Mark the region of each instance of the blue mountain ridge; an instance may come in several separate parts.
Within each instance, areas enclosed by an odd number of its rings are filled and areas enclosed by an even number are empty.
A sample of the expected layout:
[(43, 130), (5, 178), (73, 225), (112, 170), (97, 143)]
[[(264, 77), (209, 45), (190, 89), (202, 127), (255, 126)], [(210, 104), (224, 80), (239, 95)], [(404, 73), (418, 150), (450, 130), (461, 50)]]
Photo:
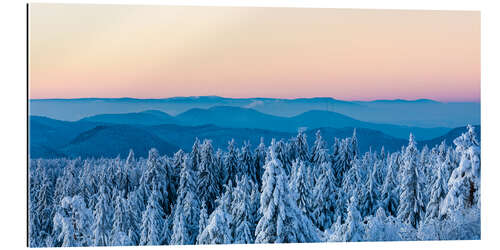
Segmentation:
[[(234, 139), (239, 146), (246, 140), (255, 148), (260, 142), (261, 137), (268, 146), (272, 138), (287, 140), (297, 134), (293, 132), (282, 132), (262, 129), (242, 128), (223, 128), (211, 124), (198, 126), (184, 126), (172, 124), (150, 125), (130, 125), (83, 121), (71, 122), (64, 122), (43, 117), (30, 116), (29, 139), (29, 158), (40, 158), (75, 157), (115, 157), (120, 154), (124, 158), (132, 148), (138, 157), (146, 157), (148, 148), (155, 147), (162, 153), (170, 155), (180, 149), (190, 151), (195, 138), (212, 140), (214, 147), (225, 149), (229, 140)], [(407, 144), (407, 140), (393, 137), (372, 129), (356, 128), (360, 151), (365, 152), (369, 150), (380, 150), (384, 145), (386, 152), (394, 152)], [(314, 144), (316, 130), (320, 130), (324, 139), (331, 145), (335, 137), (342, 138), (352, 136), (354, 127), (335, 128), (323, 127), (316, 129), (309, 129), (305, 131), (310, 146)], [(444, 139), (449, 145), (457, 135), (466, 131), (464, 126), (453, 130), (446, 134), (428, 141), (419, 141), (419, 147), (425, 145), (432, 146), (438, 144)], [(475, 131), (480, 132), (478, 126)]]
[[(185, 126), (196, 126), (210, 124), (226, 128), (252, 128), (295, 133), (298, 129), (303, 128), (313, 129), (323, 127), (341, 128), (346, 127), (366, 128), (380, 131), (394, 137), (404, 139), (408, 138), (410, 132), (414, 134), (416, 137), (424, 140), (433, 138), (444, 134), (451, 129), (445, 127), (425, 128), (373, 123), (361, 121), (352, 118), (332, 111), (314, 110), (308, 111), (293, 117), (283, 117), (266, 114), (250, 108), (243, 108), (231, 106), (215, 106), (207, 109), (193, 108), (174, 117), (160, 111), (146, 111), (137, 113), (115, 114), (107, 114), (88, 117), (81, 120), (88, 122), (103, 122), (115, 124), (148, 125), (173, 124)], [(153, 116), (150, 112), (155, 112)]]
[(299, 115), (305, 112), (315, 110), (330, 111), (345, 115), (357, 120), (375, 123), (427, 128), (440, 127), (454, 128), (468, 124), (480, 124), (480, 102), (439, 102), (427, 99), (407, 100), (398, 99), (390, 100), (360, 101), (352, 101), (340, 100), (329, 97), (297, 98), (293, 99), (275, 98), (231, 98), (215, 96), (189, 96), (187, 97), (176, 97), (157, 99), (140, 99), (127, 97), (121, 98), (90, 98), (68, 99), (30, 99), (29, 106), (31, 115), (44, 116), (59, 120), (74, 121), (91, 116), (103, 114), (132, 113), (137, 113), (147, 110), (158, 110), (175, 116), (194, 108), (207, 109), (216, 106), (231, 106), (243, 108), (251, 108), (259, 112), (270, 115), (282, 117), (291, 117)]

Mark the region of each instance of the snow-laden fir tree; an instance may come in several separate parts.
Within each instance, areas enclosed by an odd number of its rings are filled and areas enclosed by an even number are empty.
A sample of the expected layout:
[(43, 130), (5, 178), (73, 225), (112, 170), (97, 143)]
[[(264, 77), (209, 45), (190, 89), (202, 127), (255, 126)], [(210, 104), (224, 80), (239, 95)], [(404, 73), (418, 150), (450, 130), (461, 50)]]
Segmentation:
[(207, 212), (210, 214), (213, 210), (215, 206), (214, 205), (215, 200), (220, 192), (219, 188), (221, 179), (220, 181), (214, 162), (213, 148), (210, 140), (205, 140), (201, 147), (201, 160), (199, 166), (198, 179), (197, 183), (198, 191), (198, 196), (201, 204), (205, 203), (207, 207)]
[(136, 188), (139, 184), (140, 180), (140, 176), (143, 175), (137, 167), (137, 161), (136, 161), (134, 152), (131, 148), (127, 157), (125, 164), (125, 171), (127, 171), (127, 176), (128, 174), (127, 180), (125, 197), (128, 197), (128, 193), (136, 189)]
[(298, 133), (294, 141), (292, 142), (295, 144), (293, 148), (295, 149), (294, 151), (293, 157), (294, 159), (298, 159), (302, 161), (309, 161), (310, 157), (309, 154), (309, 150), (307, 142), (307, 137), (303, 129), (299, 129)]
[(29, 218), (31, 223), (32, 221), (38, 223), (37, 233), (39, 238), (37, 240), (37, 244), (41, 247), (47, 246), (50, 247), (52, 242), (51, 235), (53, 231), (53, 225), (51, 220), (54, 216), (55, 211), (53, 207), (53, 198), (54, 188), (53, 184), (50, 180), (48, 175), (45, 170), (41, 170), (41, 181), (40, 188), (37, 193), (36, 201), (30, 201), (30, 207), (33, 206), (35, 214)]
[(228, 142), (228, 144), (227, 151), (224, 157), (223, 164), (223, 184), (227, 184), (230, 182), (235, 183), (235, 177), (236, 179), (238, 168), (239, 170), (238, 154), (236, 150), (235, 145), (234, 139)]
[(197, 194), (197, 185), (196, 181), (198, 177), (192, 165), (193, 159), (191, 159), (192, 155), (185, 157), (180, 175), (180, 182), (178, 190), (178, 194), (174, 212), (172, 234), (170, 244), (179, 245), (194, 244), (198, 233), (199, 214), (200, 210), (199, 200)]
[(347, 216), (345, 224), (345, 228), (344, 241), (347, 242), (354, 242), (363, 241), (364, 235), (364, 227), (362, 223), (362, 218), (357, 208), (359, 206), (357, 197), (354, 194), (350, 199), (349, 204), (348, 202)]
[[(118, 194), (114, 195), (114, 212), (112, 222), (113, 224), (111, 232), (111, 245), (115, 246), (130, 245), (133, 243), (128, 236), (130, 221), (128, 210), (128, 206), (127, 202), (123, 196), (126, 191), (122, 191)], [(118, 190), (114, 192), (119, 192)]]
[(171, 160), (171, 167), (173, 171), (174, 175), (173, 183), (175, 187), (178, 187), (179, 183), (179, 181), (180, 171), (181, 171), (184, 158), (185, 154), (183, 150), (178, 150), (173, 156)]
[(469, 125), (468, 127), (468, 131), (453, 141), (456, 146), (456, 151), (460, 158), (460, 162), (458, 167), (454, 169), (448, 182), (448, 192), (443, 202), (441, 213), (442, 215), (450, 214), (459, 209), (470, 208), (474, 206), (480, 206), (480, 153), (479, 144), (477, 141), (474, 127)]
[(402, 178), (400, 185), (400, 189), (401, 191), (397, 217), (401, 222), (408, 224), (416, 228), (425, 215), (425, 208), (422, 199), (422, 189), (420, 185), (418, 169), (417, 168), (418, 163), (416, 143), (412, 134), (409, 135), (409, 143), (406, 149), (403, 157)]
[(367, 223), (366, 227), (365, 238), (366, 241), (397, 241), (401, 240), (399, 233), (399, 228), (397, 223), (395, 223), (395, 218), (391, 216), (386, 216), (384, 209), (380, 207), (377, 210), (375, 216), (370, 216)]
[(230, 200), (231, 192), (229, 187), (231, 184), (227, 185), (226, 191), (217, 200), (217, 206), (213, 213), (209, 216), (209, 222), (203, 231), (198, 237), (198, 244), (229, 244), (233, 242), (232, 234), (230, 226), (232, 223), (232, 218), (230, 212)]
[(261, 177), (264, 171), (263, 167), (265, 163), (266, 155), (266, 147), (264, 143), (264, 138), (260, 137), (260, 143), (255, 150), (254, 155), (254, 166), (257, 178), (257, 182), (256, 182), (260, 189), (261, 183)]
[(324, 152), (327, 151), (327, 145), (326, 141), (322, 138), (320, 130), (317, 130), (315, 135), (316, 137), (311, 153), (310, 162), (314, 164), (318, 165), (322, 163), (327, 160), (329, 160), (324, 158), (325, 155)]
[(397, 216), (397, 212), (399, 201), (399, 196), (398, 185), (396, 181), (397, 176), (395, 175), (397, 174), (394, 168), (393, 156), (389, 161), (384, 182), (382, 186), (380, 199), (379, 206), (385, 210), (385, 214), (393, 216)]
[(247, 175), (253, 183), (257, 183), (257, 175), (256, 170), (257, 170), (254, 165), (254, 161), (252, 153), (250, 148), (251, 144), (247, 141), (246, 141), (241, 149), (241, 152), (239, 156), (239, 167), (240, 165), (238, 176)]
[(253, 216), (253, 207), (251, 196), (252, 188), (252, 184), (246, 175), (242, 175), (241, 177), (237, 178), (237, 183), (232, 193), (232, 197), (233, 199), (230, 205), (230, 211), (232, 218), (232, 228), (234, 243), (241, 244), (248, 244), (254, 242), (254, 234), (252, 224), (256, 223), (255, 222)]
[(96, 206), (93, 213), (94, 217), (94, 222), (92, 226), (93, 238), (93, 246), (109, 246), (111, 242), (111, 235), (113, 212), (113, 208), (111, 204), (111, 200), (109, 196), (110, 190), (102, 184), (99, 190), (99, 194)]
[(292, 166), (293, 171), (289, 185), (290, 192), (298, 207), (306, 216), (311, 216), (312, 212), (313, 197), (312, 197), (314, 189), (311, 185), (310, 181), (304, 161), (296, 160)]
[(156, 188), (156, 186), (154, 186), (152, 191), (149, 196), (148, 201), (146, 209), (143, 213), (142, 218), (141, 232), (140, 241), (140, 245), (161, 245), (163, 237), (164, 215), (163, 210), (160, 205), (159, 201), (161, 198), (161, 194)]
[(443, 167), (439, 165), (435, 168), (437, 177), (433, 178), (434, 181), (431, 186), (430, 199), (426, 207), (425, 221), (435, 218), (440, 218), (441, 205), (442, 201), (445, 197), (447, 192), (446, 182), (443, 178)]
[(199, 231), (196, 242), (199, 244), (199, 239), (201, 234), (208, 224), (209, 222), (209, 216), (207, 211), (207, 207), (205, 202), (203, 202), (201, 206), (200, 213), (200, 217), (198, 226), (199, 230)]
[(83, 198), (77, 195), (73, 197), (65, 197), (60, 201), (60, 206), (53, 219), (54, 226), (54, 230), (56, 233), (56, 239), (58, 242), (55, 246), (70, 247), (92, 246), (91, 232), (92, 212), (87, 208)]
[(129, 229), (127, 233), (130, 240), (132, 241), (133, 245), (139, 245), (140, 241), (140, 235), (141, 231), (140, 228), (142, 224), (142, 214), (146, 207), (143, 202), (144, 198), (142, 196), (143, 193), (136, 190), (131, 192), (130, 192), (126, 202), (127, 202), (127, 212), (129, 221), (128, 223)]
[(332, 169), (330, 162), (325, 162), (320, 165), (321, 173), (314, 187), (312, 195), (312, 205), (311, 209), (312, 213), (309, 213), (309, 215), (316, 226), (322, 231), (327, 229), (331, 227), (334, 222), (336, 213), (337, 188), (335, 184), (335, 178), (333, 174)]
[(362, 217), (365, 217), (374, 214), (377, 208), (379, 196), (378, 189), (376, 182), (376, 168), (372, 169), (374, 170), (368, 172), (368, 179), (363, 187), (362, 187), (360, 201), (360, 205), (359, 209)]
[(154, 148), (149, 151), (145, 171), (141, 177), (140, 184), (144, 197), (147, 197), (152, 191), (155, 188), (159, 194), (158, 199), (160, 206), (163, 210), (164, 215), (169, 213), (169, 205), (171, 202), (169, 199), (168, 186), (169, 186), (166, 178), (167, 176), (167, 172), (166, 167), (162, 161), (157, 149)]
[(284, 172), (282, 164), (278, 159), (275, 151), (277, 146), (275, 141), (273, 140), (269, 149), (268, 159), (266, 160), (265, 171), (262, 177), (262, 191), (259, 211), (262, 215), (257, 225), (255, 234), (256, 238), (255, 243), (279, 243), (302, 242), (315, 242), (319, 240), (316, 230), (309, 219), (296, 207), (295, 203), (290, 196), (287, 183), (287, 178)]
[(201, 160), (201, 156), (200, 143), (198, 138), (195, 138), (195, 142), (193, 144), (189, 159), (191, 160), (191, 165), (193, 170), (196, 171), (197, 171), (199, 166), (198, 166)]
[(336, 142), (336, 147), (333, 160), (334, 162), (335, 178), (341, 183), (343, 180), (344, 176), (351, 167), (354, 160), (357, 155), (357, 138), (355, 141), (356, 135), (354, 130), (352, 138), (348, 138), (344, 139), (339, 142)]

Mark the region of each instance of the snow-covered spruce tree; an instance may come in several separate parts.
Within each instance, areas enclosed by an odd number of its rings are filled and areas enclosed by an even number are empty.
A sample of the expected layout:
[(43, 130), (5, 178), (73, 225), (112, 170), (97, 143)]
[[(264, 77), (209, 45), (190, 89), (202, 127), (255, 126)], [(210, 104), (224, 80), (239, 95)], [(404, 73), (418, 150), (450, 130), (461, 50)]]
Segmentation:
[(196, 171), (193, 169), (191, 156), (186, 156), (184, 159), (183, 166), (180, 175), (180, 180), (177, 199), (174, 212), (172, 234), (170, 244), (179, 245), (185, 245), (194, 244), (198, 233), (199, 215), (200, 209), (199, 200), (197, 194), (197, 188), (196, 179), (197, 181)]
[(140, 228), (142, 224), (142, 214), (145, 209), (144, 202), (143, 203), (144, 198), (141, 196), (143, 193), (136, 190), (129, 193), (127, 200), (127, 212), (129, 221), (128, 224), (129, 228), (128, 232), (128, 236), (134, 245), (139, 245), (140, 241), (140, 236), (141, 230)]
[(141, 232), (140, 241), (140, 245), (160, 245), (164, 236), (162, 235), (163, 231), (164, 221), (164, 214), (162, 209), (159, 203), (161, 196), (160, 192), (156, 188), (156, 186), (154, 186), (152, 191), (149, 196), (147, 205), (146, 209), (143, 213), (142, 218)]
[(313, 203), (313, 188), (311, 185), (309, 177), (307, 174), (307, 170), (304, 162), (299, 160), (295, 160), (292, 166), (293, 171), (289, 185), (290, 192), (298, 207), (305, 215), (310, 217), (313, 211), (311, 207)]
[(45, 246), (50, 247), (51, 245), (46, 243), (52, 241), (51, 236), (53, 231), (53, 227), (52, 220), (55, 213), (53, 201), (54, 186), (48, 174), (44, 170), (40, 172), (41, 183), (40, 188), (37, 193), (36, 202), (34, 205), (30, 200), (30, 206), (34, 206), (35, 214), (30, 215), (30, 221), (37, 222), (39, 227), (37, 232), (39, 237), (36, 244), (41, 247)]
[(98, 190), (99, 192), (99, 182), (97, 176), (95, 172), (95, 167), (96, 163), (94, 160), (86, 159), (84, 162), (82, 171), (80, 172), (79, 183), (79, 190), (80, 190), (79, 194), (84, 200), (87, 205), (91, 209), (95, 206)]
[[(311, 185), (315, 185), (317, 180), (321, 174), (322, 170), (321, 165), (325, 163), (329, 163), (332, 167), (334, 163), (333, 160), (333, 156), (330, 156), (327, 149), (326, 144), (319, 133), (319, 129), (316, 135), (316, 139), (313, 150), (312, 163), (311, 167), (309, 167), (310, 171), (309, 180)], [(339, 183), (335, 183), (335, 185), (339, 185)], [(332, 173), (335, 174), (335, 169)]]
[(108, 188), (103, 185), (99, 188), (99, 192), (96, 206), (93, 212), (94, 222), (92, 226), (93, 240), (93, 246), (109, 246), (111, 242), (111, 236), (113, 209), (111, 203), (110, 197), (108, 195), (110, 191)]
[(436, 178), (434, 178), (434, 182), (432, 183), (430, 195), (430, 199), (426, 207), (425, 221), (429, 221), (431, 219), (435, 218), (440, 219), (441, 204), (447, 193), (446, 183), (443, 179), (443, 170), (442, 166), (438, 165), (436, 169)]
[(335, 183), (335, 178), (332, 172), (330, 162), (325, 162), (320, 165), (321, 173), (315, 185), (313, 191), (312, 206), (311, 210), (313, 211), (309, 215), (314, 223), (319, 229), (323, 231), (331, 227), (332, 224), (334, 223), (336, 212), (337, 189)]
[(362, 218), (357, 208), (359, 206), (357, 197), (354, 194), (350, 199), (348, 206), (347, 212), (348, 212), (345, 224), (345, 228), (344, 241), (347, 242), (354, 242), (363, 241), (364, 235), (364, 227), (362, 223)]
[(385, 210), (385, 214), (393, 216), (397, 216), (397, 211), (399, 202), (399, 198), (398, 185), (396, 181), (397, 176), (393, 166), (394, 166), (392, 159), (387, 161), (388, 165), (384, 182), (382, 186), (381, 197), (380, 195), (379, 206)]
[(378, 202), (380, 196), (378, 192), (378, 188), (376, 185), (376, 170), (375, 168), (368, 173), (368, 179), (364, 185), (361, 194), (360, 203), (360, 207), (359, 207), (362, 218), (374, 214), (377, 208)]
[(419, 179), (417, 165), (418, 164), (416, 143), (412, 134), (410, 134), (408, 147), (407, 145), (403, 158), (402, 175), (400, 186), (401, 191), (397, 217), (399, 220), (416, 228), (418, 228), (419, 224), (425, 215), (425, 208), (422, 199), (422, 190)]
[[(291, 149), (290, 144), (288, 144), (282, 139), (275, 143), (275, 154), (277, 159), (281, 162), (284, 172), (285, 175), (289, 175), (291, 171), (291, 155), (290, 157)], [(265, 156), (268, 157), (270, 156)]]
[(221, 180), (220, 180), (218, 175), (217, 170), (214, 164), (214, 158), (212, 146), (211, 141), (205, 140), (201, 147), (201, 160), (199, 165), (197, 185), (198, 189), (198, 196), (201, 204), (205, 203), (207, 207), (207, 213), (210, 214), (213, 210), (215, 206), (214, 204), (215, 200), (220, 192), (219, 188)]
[(476, 138), (474, 127), (468, 125), (468, 131), (453, 141), (456, 146), (456, 151), (460, 158), (460, 162), (458, 167), (454, 169), (448, 182), (448, 192), (443, 202), (441, 214), (445, 215), (450, 214), (457, 210), (474, 207), (475, 206), (480, 206), (480, 151), (479, 144)]
[[(217, 206), (213, 213), (210, 215), (208, 224), (203, 231), (198, 237), (198, 244), (229, 244), (233, 242), (233, 240), (230, 226), (232, 223), (232, 218), (229, 210), (230, 208), (230, 197), (231, 195), (230, 188), (227, 188), (223, 195), (217, 199)], [(227, 184), (226, 187), (230, 187)]]
[(309, 161), (310, 158), (309, 153), (309, 148), (307, 142), (307, 137), (303, 130), (304, 129), (299, 129), (298, 133), (294, 141), (293, 142), (295, 143), (294, 147), (296, 151), (293, 155), (294, 155), (293, 159), (298, 159), (302, 161)]
[(224, 156), (223, 165), (223, 175), (224, 173), (223, 183), (224, 185), (229, 183), (230, 181), (235, 184), (235, 180), (237, 175), (238, 168), (239, 170), (238, 154), (236, 150), (235, 145), (234, 139), (232, 139), (232, 140), (228, 142), (227, 152)]
[(199, 244), (199, 239), (201, 234), (208, 224), (209, 222), (209, 217), (207, 211), (207, 207), (205, 202), (203, 202), (201, 207), (200, 214), (199, 224), (198, 225), (199, 231), (196, 242)]
[(260, 196), (259, 185), (255, 183), (254, 183), (252, 187), (251, 195), (250, 196), (251, 208), (250, 212), (252, 220), (250, 225), (251, 229), (252, 235), (255, 235), (255, 229), (257, 224), (261, 217), (261, 214), (259, 213), (260, 203)]
[(126, 201), (123, 197), (126, 191), (122, 191), (118, 194), (114, 195), (114, 212), (112, 221), (113, 225), (111, 232), (111, 245), (114, 246), (128, 245), (132, 245), (132, 242), (128, 236), (130, 221), (128, 210), (128, 205)]
[(255, 234), (256, 238), (255, 243), (280, 243), (303, 242), (318, 242), (319, 238), (316, 230), (309, 219), (296, 207), (295, 202), (290, 198), (287, 182), (287, 178), (284, 172), (282, 164), (278, 159), (276, 153), (276, 142), (273, 140), (271, 144), (265, 166), (265, 171), (262, 177), (262, 191), (259, 211), (262, 215), (257, 225)]
[(232, 193), (233, 200), (230, 206), (230, 211), (232, 218), (232, 228), (234, 243), (243, 244), (248, 244), (254, 242), (253, 236), (254, 234), (252, 224), (256, 223), (255, 222), (253, 216), (251, 195), (252, 189), (252, 184), (246, 175), (242, 175), (241, 177), (237, 178), (237, 183)]
[(265, 163), (266, 155), (266, 148), (264, 142), (264, 138), (260, 137), (260, 143), (256, 149), (255, 148), (254, 157), (254, 166), (257, 178), (256, 182), (259, 188), (260, 188), (261, 184), (261, 177), (264, 171), (263, 167)]
[(327, 152), (327, 145), (326, 141), (322, 138), (320, 130), (317, 130), (315, 136), (316, 134), (316, 139), (312, 148), (310, 158), (310, 162), (314, 164), (319, 166), (322, 163), (328, 160), (328, 159), (323, 157), (325, 156), (324, 152)]
[(162, 161), (157, 149), (153, 148), (148, 152), (148, 158), (146, 164), (146, 168), (140, 180), (140, 184), (144, 197), (148, 197), (151, 192), (155, 187), (159, 194), (158, 201), (160, 206), (163, 210), (163, 214), (169, 214), (169, 212), (171, 201), (169, 201), (168, 185), (167, 178), (166, 180), (167, 174), (166, 167)]
[(54, 226), (54, 230), (56, 233), (57, 244), (55, 246), (69, 247), (92, 246), (91, 233), (91, 228), (92, 216), (91, 212), (87, 207), (82, 197), (77, 195), (73, 197), (64, 197), (61, 201), (60, 206), (53, 219)]
[(127, 172), (127, 177), (126, 190), (125, 197), (128, 197), (128, 193), (134, 191), (132, 190), (136, 190), (139, 185), (141, 175), (143, 175), (137, 167), (137, 161), (136, 161), (134, 152), (131, 148), (125, 162), (125, 169)]
[(192, 169), (195, 171), (197, 171), (199, 166), (198, 166), (201, 160), (201, 156), (200, 143), (198, 138), (195, 138), (195, 141), (192, 147), (192, 150), (190, 154), (190, 157)]
[(364, 188), (363, 181), (361, 177), (361, 169), (362, 161), (356, 157), (352, 162), (352, 166), (344, 176), (342, 183), (339, 189), (343, 191), (339, 194), (341, 194), (337, 200), (337, 208), (344, 212), (335, 215), (336, 217), (340, 215), (344, 221), (346, 215), (348, 203), (350, 197), (355, 196), (359, 199), (361, 190)]
[(176, 152), (171, 159), (171, 167), (173, 171), (174, 174), (173, 183), (175, 187), (178, 187), (179, 183), (180, 172), (182, 168), (183, 161), (185, 154), (183, 150), (180, 150)]
[(335, 179), (339, 181), (340, 183), (344, 179), (344, 175), (348, 172), (352, 165), (354, 158), (354, 152), (351, 147), (352, 146), (350, 138), (346, 138), (346, 139), (341, 140), (338, 144), (337, 152), (334, 154), (335, 158), (333, 159), (334, 165), (333, 167), (335, 171), (334, 173), (335, 175)]
[(368, 221), (366, 226), (365, 241), (398, 241), (402, 239), (399, 235), (399, 228), (395, 222), (394, 224), (394, 219), (392, 216), (388, 218), (385, 213), (383, 208), (380, 207), (376, 212), (375, 216), (369, 216)]
[(256, 183), (257, 179), (256, 169), (254, 166), (254, 161), (252, 153), (250, 147), (250, 142), (246, 141), (241, 149), (241, 152), (239, 156), (239, 163), (240, 161), (239, 167), (240, 165), (238, 176), (247, 175), (253, 183)]

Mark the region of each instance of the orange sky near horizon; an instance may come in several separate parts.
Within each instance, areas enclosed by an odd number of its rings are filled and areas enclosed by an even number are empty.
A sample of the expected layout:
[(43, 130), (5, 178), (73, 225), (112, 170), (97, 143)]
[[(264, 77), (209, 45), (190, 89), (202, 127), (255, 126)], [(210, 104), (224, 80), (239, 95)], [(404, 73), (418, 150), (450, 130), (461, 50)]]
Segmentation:
[(242, 7), (216, 7), (58, 4), (29, 4), (29, 95), (31, 99), (56, 98), (114, 97), (157, 98), (180, 96), (217, 95), (227, 97), (262, 97), (291, 98), (320, 96), (346, 100), (411, 99), (427, 98), (442, 101), (480, 101), (480, 13), (476, 11), (433, 11), (286, 8)]

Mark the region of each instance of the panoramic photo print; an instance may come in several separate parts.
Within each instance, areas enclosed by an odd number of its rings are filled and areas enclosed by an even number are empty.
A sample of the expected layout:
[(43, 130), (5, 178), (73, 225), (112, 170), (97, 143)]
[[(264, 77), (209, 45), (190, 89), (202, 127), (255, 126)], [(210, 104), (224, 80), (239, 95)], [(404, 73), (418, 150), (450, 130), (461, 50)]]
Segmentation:
[(116, 5), (63, 4), (28, 4), (28, 247), (45, 247), (297, 243), (376, 241), (481, 240), (480, 12), (476, 11), (370, 10), (361, 9)]

